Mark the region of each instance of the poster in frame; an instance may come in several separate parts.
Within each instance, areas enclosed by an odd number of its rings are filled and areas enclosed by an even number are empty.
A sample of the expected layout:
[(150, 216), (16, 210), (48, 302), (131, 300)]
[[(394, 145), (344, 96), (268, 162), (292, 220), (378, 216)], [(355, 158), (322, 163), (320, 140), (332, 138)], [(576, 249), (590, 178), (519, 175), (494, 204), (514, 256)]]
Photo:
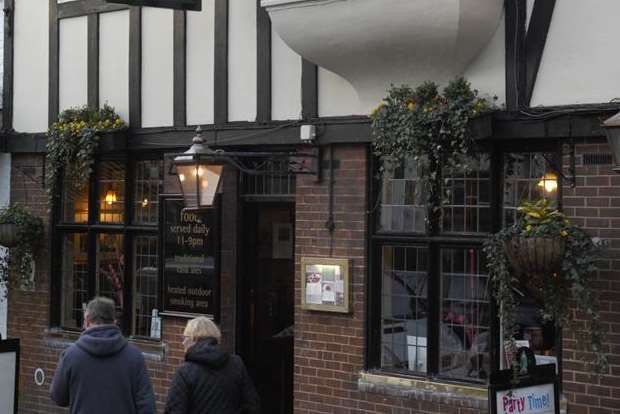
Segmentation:
[(349, 273), (351, 265), (350, 259), (342, 258), (312, 257), (301, 257), (301, 305), (302, 309), (320, 311), (342, 313), (348, 313), (351, 311), (350, 300), (350, 277)]

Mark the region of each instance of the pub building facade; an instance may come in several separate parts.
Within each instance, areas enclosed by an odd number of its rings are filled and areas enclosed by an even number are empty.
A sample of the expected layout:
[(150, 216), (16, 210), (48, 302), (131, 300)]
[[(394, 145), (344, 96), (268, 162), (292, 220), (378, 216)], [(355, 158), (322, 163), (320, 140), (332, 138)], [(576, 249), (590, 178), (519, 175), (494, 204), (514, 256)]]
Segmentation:
[[(214, 318), (222, 328), (224, 348), (242, 355), (260, 394), (264, 413), (488, 413), (489, 375), (503, 366), (497, 308), (491, 299), (482, 243), (490, 234), (515, 221), (519, 201), (547, 197), (607, 248), (593, 282), (606, 334), (603, 350), (609, 358), (610, 373), (596, 377), (582, 358), (582, 315), (575, 313), (577, 329), (562, 331), (541, 321), (535, 301), (523, 296), (519, 319), (520, 335), (541, 363), (555, 363), (561, 382), (561, 409), (570, 413), (620, 414), (620, 176), (613, 171), (613, 156), (601, 123), (618, 112), (620, 57), (615, 53), (620, 5), (617, 1), (539, 0), (426, 1), (206, 0), (199, 1), (5, 0), (2, 156), (2, 188), (10, 186), (10, 202), (25, 205), (46, 221), (46, 246), (36, 258), (32, 289), (9, 292), (6, 317), (8, 337), (20, 338), (19, 413), (65, 412), (52, 404), (47, 393), (60, 352), (76, 340), (81, 330), (84, 303), (97, 294), (114, 298), (123, 332), (144, 353), (161, 413), (174, 369), (183, 361), (182, 332), (188, 317), (202, 313)], [(372, 134), (368, 115), (393, 83), (416, 86), (429, 79), (442, 85), (462, 74), (482, 96), (497, 97), (497, 107), (477, 134), (483, 149), (468, 174), (443, 177), (452, 194), (432, 227), (416, 194), (417, 170), (413, 160), (383, 176), (371, 146)], [(120, 139), (102, 139), (89, 185), (80, 192), (65, 184), (52, 211), (47, 203), (45, 131), (63, 109), (81, 105), (100, 106), (112, 105), (130, 127)], [(209, 147), (229, 152), (313, 153), (313, 174), (269, 173), (278, 162), (254, 163), (251, 172), (227, 163), (221, 173), (220, 189), (210, 209), (186, 211), (174, 155), (189, 149), (198, 125)], [(544, 186), (541, 177), (553, 172), (555, 185)]]

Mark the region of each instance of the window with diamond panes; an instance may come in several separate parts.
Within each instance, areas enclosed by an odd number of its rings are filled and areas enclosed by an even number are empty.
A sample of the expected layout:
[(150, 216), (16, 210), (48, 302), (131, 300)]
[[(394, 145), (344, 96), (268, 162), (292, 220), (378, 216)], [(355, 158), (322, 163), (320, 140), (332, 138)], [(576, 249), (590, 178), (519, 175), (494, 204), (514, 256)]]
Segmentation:
[(377, 217), (377, 230), (383, 232), (405, 232), (423, 233), (426, 229), (426, 209), (425, 202), (426, 196), (419, 185), (418, 170), (418, 163), (411, 159), (396, 168), (386, 168), (383, 174), (381, 197), (381, 202)]
[(381, 326), (382, 338), (381, 342), (382, 366), (386, 368), (401, 369), (423, 373), (427, 372), (427, 352), (428, 294), (427, 290), (428, 280), (428, 250), (423, 247), (410, 247), (385, 245), (382, 250), (382, 311)]

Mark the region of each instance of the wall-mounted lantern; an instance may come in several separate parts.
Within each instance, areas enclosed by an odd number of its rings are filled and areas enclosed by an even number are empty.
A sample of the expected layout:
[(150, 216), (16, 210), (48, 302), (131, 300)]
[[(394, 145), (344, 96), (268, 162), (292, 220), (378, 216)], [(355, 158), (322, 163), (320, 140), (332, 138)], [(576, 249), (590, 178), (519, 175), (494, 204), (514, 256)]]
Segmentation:
[(318, 146), (312, 145), (312, 151), (308, 152), (229, 152), (222, 150), (213, 150), (206, 144), (199, 126), (188, 150), (180, 154), (168, 154), (172, 159), (183, 195), (186, 210), (199, 210), (213, 207), (216, 196), (221, 190), (221, 177), (226, 164), (231, 166), (246, 174), (253, 175), (267, 175), (286, 176), (292, 174), (306, 174), (315, 175), (318, 181), (320, 170), (320, 152)]
[(557, 192), (558, 184), (558, 177), (556, 173), (552, 172), (548, 172), (544, 174), (544, 175), (538, 183), (538, 186), (547, 194), (552, 194)]
[(604, 121), (602, 125), (605, 131), (608, 143), (611, 149), (612, 153), (614, 159), (612, 168), (615, 173), (620, 173), (620, 111), (618, 113)]
[(224, 165), (218, 158), (218, 153), (212, 150), (205, 144), (200, 127), (198, 127), (190, 148), (181, 155), (175, 157), (174, 162), (185, 202), (185, 208), (188, 210), (194, 210), (208, 208), (213, 206), (214, 199), (220, 185), (220, 180)]

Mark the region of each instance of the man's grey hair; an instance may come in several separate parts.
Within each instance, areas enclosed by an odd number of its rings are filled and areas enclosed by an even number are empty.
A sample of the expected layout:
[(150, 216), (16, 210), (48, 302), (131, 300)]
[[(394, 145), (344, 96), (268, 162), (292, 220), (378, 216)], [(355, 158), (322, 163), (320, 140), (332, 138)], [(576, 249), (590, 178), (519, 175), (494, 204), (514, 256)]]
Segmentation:
[(87, 304), (86, 308), (86, 312), (91, 323), (100, 325), (105, 324), (113, 324), (115, 321), (115, 305), (113, 300), (105, 297), (96, 297)]

